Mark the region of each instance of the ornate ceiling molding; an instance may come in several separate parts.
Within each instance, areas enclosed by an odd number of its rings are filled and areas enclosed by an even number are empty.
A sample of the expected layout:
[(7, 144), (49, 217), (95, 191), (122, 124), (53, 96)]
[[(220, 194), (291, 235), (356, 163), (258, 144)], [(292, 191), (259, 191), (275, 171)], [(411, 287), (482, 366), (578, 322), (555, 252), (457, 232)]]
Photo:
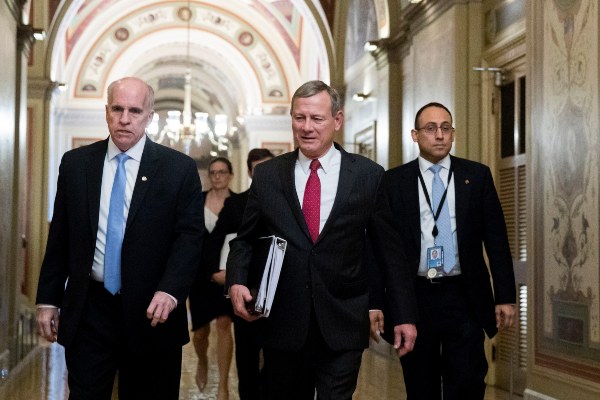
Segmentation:
[[(121, 18), (106, 29), (90, 48), (85, 57), (76, 80), (75, 97), (92, 98), (102, 97), (107, 77), (116, 60), (128, 53), (129, 49), (147, 36), (173, 29), (186, 29), (189, 12), (186, 2), (171, 2), (167, 4), (157, 4), (143, 7)], [(260, 83), (263, 102), (288, 102), (290, 97), (288, 85), (281, 61), (263, 36), (245, 21), (223, 9), (205, 4), (203, 7), (192, 7), (190, 28), (195, 31), (200, 31), (208, 37), (234, 49), (239, 54), (243, 56)], [(203, 47), (200, 43), (193, 43), (194, 48)], [(191, 58), (197, 57), (191, 52)]]

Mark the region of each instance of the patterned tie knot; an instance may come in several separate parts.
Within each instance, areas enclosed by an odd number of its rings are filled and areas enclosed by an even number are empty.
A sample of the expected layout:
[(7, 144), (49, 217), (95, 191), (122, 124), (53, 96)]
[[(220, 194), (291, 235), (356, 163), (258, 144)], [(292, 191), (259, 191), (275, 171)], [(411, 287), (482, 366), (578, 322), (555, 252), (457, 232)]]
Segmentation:
[(321, 165), (318, 159), (313, 159), (311, 162), (310, 167), (309, 167), (311, 171), (315, 171), (316, 172), (321, 166)]
[(437, 164), (433, 164), (433, 165), (429, 167), (429, 171), (430, 170), (435, 174), (439, 174), (439, 173), (443, 167), (441, 165)]

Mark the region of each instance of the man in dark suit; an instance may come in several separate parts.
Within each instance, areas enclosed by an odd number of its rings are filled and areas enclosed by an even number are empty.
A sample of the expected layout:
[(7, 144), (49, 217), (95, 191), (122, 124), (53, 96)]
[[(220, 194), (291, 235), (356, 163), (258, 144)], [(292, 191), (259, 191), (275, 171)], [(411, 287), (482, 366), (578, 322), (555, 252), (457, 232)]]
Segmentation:
[[(235, 337), (235, 355), (238, 378), (238, 389), (240, 400), (260, 400), (260, 348), (257, 335), (258, 322), (251, 323), (235, 315), (233, 319)], [(212, 270), (212, 280), (221, 285), (225, 284), (226, 271), (220, 263), (221, 259), (221, 250), (228, 234), (235, 234), (239, 231), (248, 198), (249, 190), (237, 194), (233, 194), (225, 200), (223, 208), (219, 214), (219, 218), (207, 241), (206, 249), (207, 255), (206, 263)], [(248, 174), (252, 179), (255, 167), (262, 162), (272, 159), (274, 155), (266, 148), (254, 148), (248, 154), (247, 162)]]
[(182, 346), (189, 341), (185, 301), (199, 264), (204, 229), (201, 187), (195, 162), (185, 155), (152, 142), (144, 134), (153, 116), (154, 93), (151, 87), (139, 79), (128, 77), (110, 83), (107, 93), (106, 118), (110, 136), (106, 140), (66, 152), (61, 161), (54, 209), (45, 256), (40, 273), (37, 297), (37, 321), (40, 334), (51, 342), (57, 341), (65, 347), (70, 399), (110, 399), (116, 372), (119, 371), (119, 395), (121, 399), (144, 398), (178, 399)]
[[(413, 351), (401, 358), (408, 399), (440, 400), (442, 391), (444, 400), (484, 399), (487, 364), (484, 352), (484, 330), (491, 339), (499, 328), (512, 327), (514, 318), (515, 283), (511, 256), (504, 218), (489, 168), (481, 164), (449, 155), (454, 139), (451, 112), (440, 103), (430, 103), (421, 108), (416, 115), (412, 137), (421, 151), (417, 160), (385, 172), (377, 205), (384, 217), (395, 224), (394, 240), (400, 240), (412, 273), (418, 304), (419, 318), (417, 323), (418, 335)], [(394, 270), (386, 270), (373, 293), (397, 305), (380, 305), (386, 318), (394, 313), (398, 303), (393, 294), (401, 282)], [(435, 201), (436, 173), (441, 180), (438, 184), (441, 200)], [(483, 256), (483, 243), (490, 262), (489, 272)], [(493, 279), (493, 291), (490, 282), (490, 271)], [(443, 228), (447, 219), (447, 236)]]
[[(314, 399), (315, 389), (319, 399), (351, 399), (355, 388), (363, 350), (368, 346), (369, 330), (368, 267), (363, 261), (366, 238), (371, 235), (377, 226), (374, 210), (376, 193), (383, 171), (381, 167), (364, 157), (348, 153), (333, 141), (335, 133), (341, 128), (343, 121), (340, 98), (337, 91), (320, 81), (310, 81), (301, 86), (294, 94), (291, 107), (292, 129), (299, 148), (260, 165), (256, 168), (242, 225), (237, 238), (231, 242), (231, 250), (227, 263), (227, 285), (236, 314), (249, 321), (256, 319), (247, 309), (252, 300), (247, 277), (253, 273), (251, 259), (255, 240), (261, 236), (274, 235), (287, 240), (287, 248), (270, 316), (264, 321), (261, 331), (264, 358), (265, 394), (268, 399)], [(406, 279), (404, 320), (398, 326), (398, 351), (404, 353), (411, 350), (416, 334), (414, 324), (416, 311), (412, 306), (412, 285)]]

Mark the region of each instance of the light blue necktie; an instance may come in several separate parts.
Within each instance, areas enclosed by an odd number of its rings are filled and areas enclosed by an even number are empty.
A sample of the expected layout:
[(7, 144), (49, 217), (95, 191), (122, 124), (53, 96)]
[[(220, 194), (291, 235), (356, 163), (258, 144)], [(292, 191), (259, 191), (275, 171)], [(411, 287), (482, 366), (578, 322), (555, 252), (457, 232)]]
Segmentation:
[(125, 203), (126, 172), (125, 163), (130, 157), (125, 153), (121, 153), (116, 156), (118, 164), (111, 193), (110, 203), (108, 216), (104, 262), (104, 286), (108, 291), (114, 295), (121, 289), (121, 255), (122, 243), (125, 227), (125, 217), (124, 215)]
[[(452, 232), (451, 227), (449, 210), (448, 205), (448, 198), (446, 197), (439, 216), (436, 222), (438, 233), (437, 237), (435, 239), (436, 245), (443, 246), (444, 258), (444, 272), (449, 273), (455, 265), (456, 257)], [(429, 168), (434, 174), (432, 185), (433, 212), (436, 213), (442, 196), (444, 195), (445, 188), (439, 173), (443, 166), (435, 164)]]

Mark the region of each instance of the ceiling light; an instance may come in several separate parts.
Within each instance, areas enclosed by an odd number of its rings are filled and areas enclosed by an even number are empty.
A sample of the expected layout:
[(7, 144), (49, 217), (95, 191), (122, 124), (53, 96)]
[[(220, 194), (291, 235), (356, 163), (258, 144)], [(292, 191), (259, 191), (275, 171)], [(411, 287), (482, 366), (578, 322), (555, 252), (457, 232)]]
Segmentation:
[(209, 124), (209, 114), (205, 112), (198, 112), (192, 113), (192, 74), (190, 50), (190, 44), (191, 20), (193, 16), (190, 0), (188, 0), (187, 7), (189, 14), (187, 14), (186, 67), (184, 78), (184, 93), (183, 110), (169, 110), (162, 130), (159, 130), (159, 121), (158, 114), (155, 114), (147, 129), (148, 134), (152, 140), (158, 143), (163, 143), (168, 140), (171, 146), (182, 142), (186, 154), (190, 155), (191, 145), (193, 141), (199, 147), (205, 137), (209, 140), (212, 148), (211, 155), (215, 156), (220, 153), (227, 152), (229, 147), (227, 135), (228, 131), (228, 117), (224, 114), (215, 114), (212, 128)]

